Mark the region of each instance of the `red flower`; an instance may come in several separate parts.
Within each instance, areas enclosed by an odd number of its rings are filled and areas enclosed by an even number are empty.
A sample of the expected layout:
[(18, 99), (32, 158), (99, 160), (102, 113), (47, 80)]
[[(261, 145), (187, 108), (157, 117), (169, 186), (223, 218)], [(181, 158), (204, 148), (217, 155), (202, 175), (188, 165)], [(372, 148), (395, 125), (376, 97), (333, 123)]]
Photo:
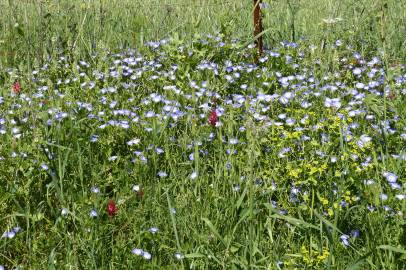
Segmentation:
[(108, 203), (107, 208), (107, 212), (110, 217), (114, 216), (118, 211), (118, 210), (114, 201), (112, 200), (111, 199)]
[(215, 109), (213, 109), (210, 114), (208, 121), (210, 125), (215, 126), (216, 126), (216, 124), (218, 121), (218, 117)]
[(17, 94), (20, 93), (21, 89), (21, 87), (20, 83), (16, 80), (13, 85), (12, 88), (13, 92)]

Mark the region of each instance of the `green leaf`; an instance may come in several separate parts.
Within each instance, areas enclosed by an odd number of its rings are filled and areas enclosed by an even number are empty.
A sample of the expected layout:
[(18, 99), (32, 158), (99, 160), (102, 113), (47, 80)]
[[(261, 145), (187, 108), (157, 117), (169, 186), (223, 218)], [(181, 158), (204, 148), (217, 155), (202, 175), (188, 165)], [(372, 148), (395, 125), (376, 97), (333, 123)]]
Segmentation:
[(337, 231), (342, 234), (345, 234), (333, 224), (322, 216), (316, 211), (314, 210), (315, 217), (316, 215), (324, 224), (333, 229)]
[(230, 248), (231, 253), (235, 253), (239, 251), (238, 250), (241, 248), (239, 247), (234, 245), (233, 244)]
[(243, 192), (240, 196), (236, 204), (236, 209), (239, 209), (243, 201), (243, 199), (244, 199), (247, 192), (247, 188), (245, 188)]
[(226, 246), (227, 246), (226, 242), (221, 236), (215, 227), (212, 223), (211, 221), (206, 218), (202, 218), (203, 222), (204, 221), (211, 231), (216, 237), (217, 238)]
[(319, 227), (312, 224), (304, 221), (300, 219), (294, 218), (289, 216), (277, 214), (273, 208), (270, 204), (265, 204), (265, 205), (270, 211), (275, 213), (275, 214), (269, 216), (269, 217), (274, 218), (281, 219), (286, 221), (295, 226), (312, 228), (318, 230), (319, 230)]
[(387, 250), (399, 253), (406, 254), (406, 250), (404, 249), (391, 246), (387, 245), (381, 245), (376, 248), (379, 249)]
[(23, 37), (25, 36), (24, 32), (22, 28), (18, 26), (16, 29), (18, 34)]
[(359, 258), (348, 266), (347, 266), (346, 270), (353, 270), (358, 269), (367, 258), (369, 256), (372, 254), (372, 251), (367, 253), (366, 254)]
[(189, 253), (191, 254), (187, 254), (186, 253), (185, 258), (193, 259), (191, 258), (202, 258), (206, 257), (206, 255), (199, 253)]

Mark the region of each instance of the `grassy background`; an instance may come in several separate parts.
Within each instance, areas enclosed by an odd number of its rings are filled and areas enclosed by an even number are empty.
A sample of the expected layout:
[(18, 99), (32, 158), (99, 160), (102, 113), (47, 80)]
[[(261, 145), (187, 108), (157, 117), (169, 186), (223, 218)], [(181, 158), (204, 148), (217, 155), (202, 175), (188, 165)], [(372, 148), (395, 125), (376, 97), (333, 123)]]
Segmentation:
[[(276, 261), (305, 262), (309, 269), (323, 269), (326, 258), (329, 269), (376, 269), (402, 269), (404, 263), (405, 224), (397, 214), (391, 219), (382, 207), (373, 213), (366, 212), (368, 200), (336, 213), (333, 222), (318, 214), (327, 209), (320, 203), (327, 198), (329, 208), (341, 199), (334, 196), (328, 186), (318, 185), (309, 196), (309, 205), (302, 209), (290, 203), (290, 176), (285, 173), (288, 164), (277, 160), (276, 151), (264, 160), (257, 157), (266, 144), (281, 147), (293, 146), (294, 137), (285, 140), (283, 130), (274, 129), (265, 139), (260, 128), (247, 128), (246, 145), (238, 147), (240, 156), (226, 156), (222, 136), (234, 138), (240, 126), (237, 115), (245, 115), (236, 109), (222, 117), (225, 125), (215, 142), (206, 146), (211, 156), (199, 159), (197, 143), (192, 150), (187, 146), (207, 138), (212, 129), (202, 126), (190, 115), (174, 130), (152, 121), (155, 131), (151, 134), (143, 130), (146, 124), (129, 132), (109, 129), (101, 133), (99, 145), (89, 142), (90, 136), (98, 132), (98, 123), (88, 122), (85, 110), (76, 115), (76, 101), (94, 103), (94, 112), (111, 111), (108, 103), (118, 99), (120, 108), (134, 107), (128, 99), (133, 98), (137, 104), (152, 91), (161, 91), (164, 85), (172, 84), (169, 79), (151, 80), (149, 71), (140, 79), (141, 85), (119, 94), (107, 94), (109, 102), (101, 105), (101, 89), (121, 83), (114, 80), (95, 80), (92, 70), (100, 70), (108, 75), (115, 60), (114, 56), (95, 65), (92, 61), (85, 79), (98, 81), (94, 91), (80, 91), (79, 81), (72, 81), (77, 75), (76, 66), (54, 61), (49, 68), (41, 71), (40, 79), (31, 82), (29, 75), (21, 80), (24, 95), (48, 83), (49, 90), (39, 106), (29, 105), (21, 94), (18, 100), (9, 94), (10, 84), (0, 84), (6, 101), (0, 108), (1, 115), (25, 130), (22, 143), (7, 135), (0, 145), (0, 154), (9, 157), (16, 153), (30, 153), (29, 162), (22, 155), (2, 162), (0, 168), (0, 215), (2, 223), (12, 226), (23, 223), (22, 231), (14, 240), (0, 242), (0, 263), (8, 265), (28, 265), (29, 269), (128, 269), (130, 265), (144, 269), (175, 269), (191, 267), (198, 269), (225, 269), (231, 265), (238, 269), (276, 269)], [(0, 70), (12, 66), (30, 70), (51, 56), (62, 53), (85, 59), (92, 53), (129, 47), (138, 47), (145, 42), (176, 35), (188, 41), (196, 33), (211, 33), (219, 31), (244, 40), (252, 38), (252, 0), (173, 0), (167, 1), (141, 0), (62, 0), (56, 1), (0, 0)], [(304, 36), (319, 47), (313, 58), (322, 58), (324, 64), (307, 66), (319, 77), (328, 74), (324, 59), (334, 59), (338, 52), (330, 52), (331, 45), (338, 39), (352, 45), (364, 55), (382, 53), (393, 62), (406, 60), (405, 1), (351, 0), (334, 1), (320, 0), (286, 1), (272, 1), (263, 9), (266, 47), (270, 47), (282, 40), (298, 40)], [(377, 156), (389, 156), (386, 137), (375, 134), (379, 142), (371, 152), (376, 169), (364, 177), (378, 179), (377, 184), (365, 190), (376, 206), (384, 206), (378, 197), (383, 190), (382, 170), (395, 171), (403, 181), (405, 173), (403, 162), (392, 158), (378, 161)], [(145, 148), (149, 143), (166, 149), (163, 156), (149, 152), (152, 165), (135, 167), (128, 160), (126, 143), (133, 135), (142, 138)], [(189, 87), (189, 73), (201, 59), (199, 54), (189, 61), (174, 47), (168, 53), (162, 71), (166, 71), (174, 62), (180, 66), (176, 85), (192, 94), (196, 91)], [(327, 179), (340, 179), (339, 191), (350, 199), (349, 191), (358, 183), (356, 191), (363, 190), (362, 177), (352, 171), (348, 177), (335, 174), (357, 165), (348, 158), (325, 173)], [(381, 121), (399, 111), (398, 130), (404, 125), (404, 102), (401, 96), (386, 110), (386, 99), (370, 99), (366, 104)], [(36, 126), (48, 120), (48, 109), (64, 110), (78, 117), (53, 126), (34, 129), (19, 120), (28, 117)], [(305, 160), (317, 170), (323, 160), (313, 150), (350, 154), (342, 142), (339, 150), (334, 143), (302, 152)], [(316, 116), (313, 124), (326, 117), (328, 126), (334, 126), (336, 117), (316, 99), (317, 105), (311, 110), (288, 111), (299, 119), (309, 112)], [(339, 240), (340, 230), (347, 233), (356, 228), (363, 233), (350, 248), (344, 248)], [(253, 184), (257, 178), (276, 179), (281, 183), (277, 193), (270, 186), (264, 191)], [(133, 247), (143, 247), (154, 255), (151, 264), (129, 253)], [(110, 196), (117, 198), (119, 213), (114, 219), (107, 217), (105, 207)], [(405, 153), (397, 135), (387, 143), (394, 153)], [(289, 215), (280, 215), (269, 203), (270, 198), (279, 200), (281, 208), (289, 209)], [(141, 184), (145, 193), (144, 199), (134, 199), (132, 184)], [(193, 169), (200, 172), (197, 185), (190, 185), (189, 175)], [(173, 256), (176, 251), (188, 252), (187, 262), (178, 261)], [(159, 180), (155, 173), (162, 168), (172, 173), (168, 178)], [(38, 166), (47, 161), (55, 174), (51, 176)], [(100, 219), (91, 219), (88, 214), (92, 207), (98, 207)], [(352, 72), (344, 70), (342, 80), (354, 84)], [(262, 80), (243, 72), (245, 79), (254, 85)], [(91, 193), (89, 187), (94, 184), (101, 187), (101, 195)], [(286, 113), (284, 106), (272, 107), (272, 114)], [(200, 82), (206, 75), (192, 72), (192, 79)], [(231, 190), (233, 183), (241, 183), (241, 193)], [(154, 236), (147, 230), (156, 225), (161, 231)], [(316, 142), (322, 131), (309, 130)], [(116, 152), (123, 155), (115, 162), (108, 161)], [(62, 218), (60, 210), (68, 206), (69, 215)], [(140, 116), (154, 107), (141, 106)], [(404, 201), (394, 210), (405, 213)], [(57, 89), (53, 87), (58, 79), (66, 81)], [(195, 162), (188, 162), (188, 156), (194, 150)], [(179, 100), (184, 106), (190, 102), (182, 96)], [(230, 173), (226, 170), (228, 163), (236, 168)], [(56, 157), (51, 161), (44, 147)], [(294, 158), (291, 166), (301, 165), (299, 160)], [(148, 52), (147, 59), (154, 59), (158, 56)], [(343, 135), (331, 128), (338, 140)], [(248, 181), (240, 181), (241, 174), (247, 175)], [(169, 215), (171, 207), (176, 207), (177, 213)], [(275, 82), (279, 93), (286, 91)], [(251, 117), (242, 123), (251, 126)], [(169, 99), (176, 101), (178, 97), (170, 94)], [(171, 141), (176, 136), (178, 145)], [(330, 254), (323, 251), (327, 246)]]
[[(0, 17), (0, 67), (22, 65), (30, 69), (35, 61), (42, 61), (48, 57), (61, 52), (66, 52), (84, 57), (96, 51), (126, 47), (137, 47), (146, 41), (161, 39), (178, 33), (182, 38), (188, 39), (195, 33), (212, 33), (220, 30), (242, 39), (249, 39), (252, 35), (252, 1), (234, 0), (170, 0), (150, 0), (146, 1), (134, 0), (40, 0), (0, 0), (0, 9), (3, 13)], [(268, 5), (263, 9), (264, 17), (264, 28), (269, 29), (264, 40), (268, 47), (281, 40), (296, 40), (301, 37), (309, 38), (317, 45), (322, 45), (339, 39), (350, 42), (360, 51), (374, 52), (379, 48), (384, 48), (388, 56), (403, 61), (406, 57), (406, 50), (402, 49), (406, 46), (406, 2), (395, 0), (363, 0), (359, 1), (349, 0), (336, 1), (320, 0), (298, 0), (280, 1), (264, 1)], [(322, 20), (339, 18), (343, 20), (329, 24)]]

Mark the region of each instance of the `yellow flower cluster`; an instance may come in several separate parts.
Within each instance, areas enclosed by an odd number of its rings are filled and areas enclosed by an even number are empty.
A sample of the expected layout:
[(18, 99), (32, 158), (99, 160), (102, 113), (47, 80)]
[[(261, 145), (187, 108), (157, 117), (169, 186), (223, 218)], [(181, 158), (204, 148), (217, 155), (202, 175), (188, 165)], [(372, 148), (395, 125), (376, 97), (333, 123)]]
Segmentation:
[(329, 251), (327, 247), (323, 247), (323, 248), (321, 252), (311, 247), (308, 248), (302, 245), (301, 249), (301, 253), (303, 262), (305, 263), (307, 267), (310, 267), (319, 266), (325, 262), (329, 255)]

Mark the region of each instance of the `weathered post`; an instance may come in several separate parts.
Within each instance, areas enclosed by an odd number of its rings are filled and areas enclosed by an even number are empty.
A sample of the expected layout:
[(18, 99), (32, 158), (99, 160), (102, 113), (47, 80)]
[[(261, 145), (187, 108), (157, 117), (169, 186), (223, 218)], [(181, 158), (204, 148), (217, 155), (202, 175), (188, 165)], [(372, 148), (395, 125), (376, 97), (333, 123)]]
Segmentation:
[(254, 33), (255, 43), (257, 47), (258, 51), (258, 55), (261, 55), (263, 52), (263, 40), (262, 35), (258, 37), (257, 37), (263, 30), (262, 25), (262, 21), (261, 10), (262, 0), (253, 0), (254, 2), (254, 10), (253, 14), (254, 20)]

